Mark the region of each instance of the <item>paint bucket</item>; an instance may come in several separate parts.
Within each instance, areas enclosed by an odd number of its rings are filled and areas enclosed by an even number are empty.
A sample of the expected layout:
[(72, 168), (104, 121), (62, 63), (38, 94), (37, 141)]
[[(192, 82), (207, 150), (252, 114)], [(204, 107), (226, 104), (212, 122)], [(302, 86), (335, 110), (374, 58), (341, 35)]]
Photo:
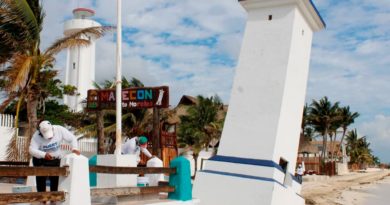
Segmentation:
[[(149, 180), (149, 185), (152, 186), (158, 186), (158, 182), (161, 181), (163, 181), (164, 178), (162, 177), (165, 175), (161, 174), (145, 174), (145, 178), (146, 176)], [(154, 157), (147, 161), (147, 167), (163, 167), (163, 162), (159, 159), (160, 158)]]
[(149, 181), (148, 177), (137, 177), (137, 187), (142, 187), (149, 186)]

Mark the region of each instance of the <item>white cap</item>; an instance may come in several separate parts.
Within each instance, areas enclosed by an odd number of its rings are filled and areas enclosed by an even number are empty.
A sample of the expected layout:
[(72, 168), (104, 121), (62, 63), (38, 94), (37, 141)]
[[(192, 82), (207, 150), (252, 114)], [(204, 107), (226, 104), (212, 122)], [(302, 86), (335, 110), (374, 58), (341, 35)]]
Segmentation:
[(53, 131), (53, 127), (49, 121), (42, 121), (39, 125), (39, 130), (41, 134), (42, 134), (45, 139), (51, 139), (54, 135)]

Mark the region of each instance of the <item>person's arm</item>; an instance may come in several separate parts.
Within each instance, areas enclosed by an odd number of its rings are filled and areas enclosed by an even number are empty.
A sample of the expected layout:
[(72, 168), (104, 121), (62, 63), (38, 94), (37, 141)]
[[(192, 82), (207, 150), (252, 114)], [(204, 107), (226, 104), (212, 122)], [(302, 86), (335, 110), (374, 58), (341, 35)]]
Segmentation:
[(129, 148), (130, 144), (130, 140), (126, 140), (125, 142), (121, 147), (122, 150), (121, 151), (122, 154), (129, 154), (130, 153)]
[(69, 130), (64, 127), (60, 126), (57, 126), (57, 127), (61, 133), (63, 137), (63, 138), (66, 142), (70, 143), (72, 148), (72, 152), (78, 155), (80, 155), (80, 152), (78, 148), (78, 144), (76, 136), (72, 134)]
[(39, 150), (39, 143), (37, 141), (36, 137), (34, 137), (35, 135), (35, 133), (32, 139), (31, 140), (29, 148), (29, 152), (33, 157), (38, 158), (45, 158), (46, 152), (42, 152), (44, 151)]
[(151, 158), (153, 155), (149, 152), (147, 148), (144, 148), (140, 147), (141, 151), (149, 158)]

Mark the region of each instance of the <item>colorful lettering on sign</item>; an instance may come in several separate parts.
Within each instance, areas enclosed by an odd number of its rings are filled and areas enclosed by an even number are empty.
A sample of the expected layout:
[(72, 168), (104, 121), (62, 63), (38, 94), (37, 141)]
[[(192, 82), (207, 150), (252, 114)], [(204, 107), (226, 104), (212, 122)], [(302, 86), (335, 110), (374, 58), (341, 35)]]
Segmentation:
[(105, 91), (99, 93), (100, 95), (100, 101), (108, 101), (109, 96), (109, 92), (103, 92)]
[(129, 92), (125, 91), (122, 91), (122, 100), (124, 101), (128, 101), (129, 99)]
[(115, 97), (114, 92), (110, 92), (109, 98), (108, 101), (115, 101)]
[[(153, 87), (129, 88), (121, 90), (122, 100), (122, 108), (143, 108), (160, 107), (160, 108), (169, 106), (169, 91), (167, 86), (163, 86), (161, 87)], [(116, 106), (116, 90), (112, 89), (107, 89), (105, 90), (89, 90), (88, 95), (87, 108), (92, 109), (114, 109)]]
[(129, 91), (130, 93), (130, 100), (136, 100), (136, 90), (131, 90)]

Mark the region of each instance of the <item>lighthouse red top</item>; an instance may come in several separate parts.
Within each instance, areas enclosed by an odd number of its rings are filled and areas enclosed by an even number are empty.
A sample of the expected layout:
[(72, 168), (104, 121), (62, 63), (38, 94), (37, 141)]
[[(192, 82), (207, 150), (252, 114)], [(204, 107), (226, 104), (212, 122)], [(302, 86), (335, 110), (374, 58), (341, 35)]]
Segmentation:
[(95, 12), (94, 10), (86, 8), (77, 8), (73, 10), (74, 17), (77, 18), (82, 18), (94, 16)]

